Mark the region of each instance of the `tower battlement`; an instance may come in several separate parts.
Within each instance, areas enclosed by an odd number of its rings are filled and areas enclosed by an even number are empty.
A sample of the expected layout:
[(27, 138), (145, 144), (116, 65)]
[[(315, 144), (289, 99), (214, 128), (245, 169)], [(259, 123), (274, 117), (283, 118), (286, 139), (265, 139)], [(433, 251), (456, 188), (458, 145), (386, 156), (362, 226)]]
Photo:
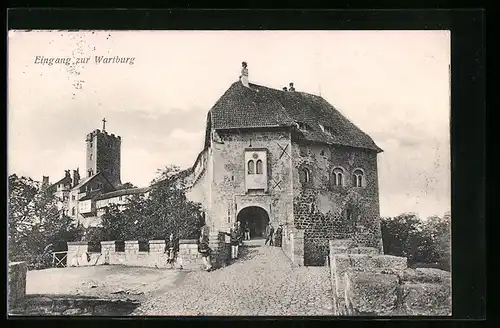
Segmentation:
[(110, 134), (106, 131), (102, 131), (99, 129), (97, 129), (86, 135), (86, 140), (92, 140), (95, 136), (100, 135), (106, 136), (110, 138), (114, 138), (120, 140), (121, 140), (121, 136), (117, 135), (116, 135), (113, 133)]

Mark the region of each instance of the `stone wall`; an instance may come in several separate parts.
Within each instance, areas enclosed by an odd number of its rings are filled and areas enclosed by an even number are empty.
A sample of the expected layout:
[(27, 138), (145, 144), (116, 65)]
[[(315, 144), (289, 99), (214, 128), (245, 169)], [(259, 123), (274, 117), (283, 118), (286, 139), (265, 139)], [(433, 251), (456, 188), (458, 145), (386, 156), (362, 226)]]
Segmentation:
[(329, 242), (330, 253), (329, 260), (333, 293), (334, 313), (338, 315), (360, 315), (383, 316), (408, 315), (413, 316), (451, 316), (451, 276), (449, 272), (436, 269), (413, 269), (407, 268), (407, 258), (380, 254), (379, 249), (372, 247), (354, 247), (350, 240), (333, 240)]
[(210, 245), (209, 245), (212, 250), (212, 263), (218, 267), (225, 267), (229, 262), (231, 254), (230, 251), (230, 245), (227, 241), (226, 235), (222, 232), (215, 232), (210, 234)]
[(203, 265), (203, 261), (201, 255), (198, 251), (198, 243), (196, 239), (191, 240), (180, 240), (178, 258), (178, 263), (187, 268), (192, 267), (200, 267)]
[(18, 306), (8, 311), (9, 315), (30, 316), (121, 316), (130, 315), (140, 304), (138, 300), (124, 299), (94, 298), (64, 297), (58, 297), (54, 295), (45, 295), (41, 296), (35, 295), (30, 295), (26, 297), (24, 304)]
[(8, 272), (8, 285), (7, 289), (8, 297), (8, 305), (9, 309), (14, 307), (23, 302), (26, 294), (26, 286), (27, 266), (27, 262), (15, 262), (9, 263)]
[(88, 255), (88, 242), (68, 242), (67, 245), (68, 249), (67, 254), (67, 258), (66, 260), (67, 266), (75, 266), (88, 265), (89, 263), (87, 253)]
[[(293, 209), (295, 228), (304, 229), (304, 265), (324, 265), (325, 261), (329, 254), (328, 240), (335, 239), (351, 238), (359, 225), (364, 231), (364, 238), (357, 240), (365, 246), (374, 247), (382, 250), (382, 243), (379, 218), (379, 207), (377, 161), (377, 153), (359, 149), (337, 146), (296, 144), (292, 142), (293, 174)], [(357, 201), (360, 205), (359, 221), (355, 224), (349, 221), (342, 211), (346, 203), (351, 200)], [(357, 167), (364, 171), (364, 183), (362, 187), (355, 187), (352, 180), (352, 173)], [(341, 168), (344, 173), (342, 186), (334, 186), (332, 177), (334, 168)], [(310, 182), (302, 184), (300, 180), (299, 173), (302, 168), (307, 168), (310, 173)]]
[[(87, 253), (88, 247), (86, 242), (76, 242), (68, 243), (68, 266), (116, 265), (135, 266), (163, 268), (170, 266), (167, 264), (168, 256), (165, 240), (148, 240), (149, 247), (149, 251), (139, 251), (139, 241), (125, 241), (125, 247), (123, 252), (116, 252), (116, 241), (101, 241), (101, 253)], [(202, 264), (202, 260), (197, 250), (197, 245), (196, 240), (181, 240), (179, 246), (179, 252), (177, 255), (177, 266), (187, 268), (198, 267)]]
[(283, 227), (282, 249), (284, 253), (291, 261), (295, 266), (304, 266), (304, 230), (297, 229), (291, 225), (288, 225)]

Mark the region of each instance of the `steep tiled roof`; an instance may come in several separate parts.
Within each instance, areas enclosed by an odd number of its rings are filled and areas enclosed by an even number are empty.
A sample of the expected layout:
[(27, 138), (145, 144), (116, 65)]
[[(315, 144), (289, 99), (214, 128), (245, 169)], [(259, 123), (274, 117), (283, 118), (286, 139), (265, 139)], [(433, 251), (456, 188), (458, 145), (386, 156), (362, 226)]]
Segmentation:
[(80, 180), (78, 184), (71, 189), (78, 189), (82, 187), (99, 175), (101, 173), (97, 173), (89, 177), (83, 178), (85, 179)]
[(95, 179), (97, 176), (102, 175), (102, 176), (107, 183), (108, 183), (110, 188), (114, 188), (113, 186), (104, 175), (101, 174), (101, 172), (99, 172), (89, 177), (83, 178), (85, 179), (80, 180), (78, 184), (71, 189), (73, 190), (78, 189), (84, 186), (88, 183)]
[(72, 181), (71, 177), (67, 176), (64, 176), (63, 178), (56, 182), (52, 184), (47, 188), (52, 191), (56, 189), (58, 185), (62, 183), (62, 184), (67, 185), (71, 185)]
[(101, 194), (96, 198), (99, 200), (128, 195), (141, 194), (145, 193), (151, 189), (147, 187), (145, 188), (137, 188), (123, 189), (106, 193)]
[(93, 190), (95, 191), (88, 192), (87, 195), (79, 199), (79, 201), (84, 201), (93, 199), (98, 197), (101, 193), (101, 191), (99, 190)]
[[(286, 126), (294, 128), (302, 138), (310, 141), (349, 146), (374, 150), (378, 152), (382, 151), (369, 136), (358, 128), (322, 97), (302, 92), (293, 91), (284, 91), (253, 84), (250, 84), (251, 89), (245, 87), (239, 82), (234, 82), (210, 110), (212, 129), (225, 129), (263, 127), (273, 127)], [(296, 129), (296, 123), (304, 123), (309, 126), (306, 131)], [(332, 129), (333, 133), (329, 134), (321, 129), (320, 124)]]

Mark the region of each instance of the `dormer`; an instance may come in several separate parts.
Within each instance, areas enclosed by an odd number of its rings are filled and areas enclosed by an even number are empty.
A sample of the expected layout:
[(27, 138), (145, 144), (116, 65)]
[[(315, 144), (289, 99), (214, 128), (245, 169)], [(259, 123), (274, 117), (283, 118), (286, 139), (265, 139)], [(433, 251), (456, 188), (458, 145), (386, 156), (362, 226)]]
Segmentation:
[(311, 130), (310, 126), (306, 123), (305, 122), (301, 122), (297, 121), (296, 124), (297, 128), (302, 131), (306, 131)]

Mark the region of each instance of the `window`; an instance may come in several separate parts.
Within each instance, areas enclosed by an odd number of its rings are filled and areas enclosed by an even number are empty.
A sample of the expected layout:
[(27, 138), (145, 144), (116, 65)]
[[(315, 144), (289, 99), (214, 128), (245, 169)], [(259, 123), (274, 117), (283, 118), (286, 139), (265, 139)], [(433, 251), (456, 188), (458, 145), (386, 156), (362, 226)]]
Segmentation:
[(255, 169), (254, 165), (255, 166), (254, 162), (255, 161), (251, 160), (249, 161), (248, 162), (248, 174), (254, 174)]
[(75, 199), (75, 195), (71, 195), (73, 196), (71, 197), (74, 202)]
[(90, 149), (91, 148), (93, 147), (93, 143), (91, 141), (89, 145), (90, 145)]
[(75, 213), (75, 207), (72, 207), (72, 214), (74, 217)]
[(93, 158), (93, 154), (90, 154), (90, 160), (94, 159)]
[(324, 132), (329, 135), (334, 135), (335, 133), (335, 131), (333, 127), (328, 126), (324, 126)]
[(119, 201), (122, 201), (123, 197), (124, 196), (119, 196)]
[(300, 147), (300, 156), (303, 157), (307, 156), (308, 155), (307, 150), (305, 147)]
[(301, 122), (297, 122), (297, 127), (301, 130), (307, 131), (308, 129), (308, 125), (305, 123)]
[(339, 168), (335, 168), (333, 171), (332, 178), (332, 182), (334, 186), (343, 186), (343, 176), (344, 174), (343, 169)]
[(257, 160), (256, 165), (256, 174), (263, 174), (263, 165), (262, 160)]
[(351, 208), (347, 208), (345, 209), (344, 209), (343, 213), (342, 213), (345, 220), (350, 221), (352, 221), (352, 210)]
[(299, 172), (299, 179), (302, 184), (305, 184), (310, 183), (310, 173), (309, 169), (305, 168), (302, 168)]
[(363, 187), (364, 183), (363, 178), (364, 180), (364, 172), (360, 169), (355, 169), (353, 173), (353, 186), (356, 187)]

